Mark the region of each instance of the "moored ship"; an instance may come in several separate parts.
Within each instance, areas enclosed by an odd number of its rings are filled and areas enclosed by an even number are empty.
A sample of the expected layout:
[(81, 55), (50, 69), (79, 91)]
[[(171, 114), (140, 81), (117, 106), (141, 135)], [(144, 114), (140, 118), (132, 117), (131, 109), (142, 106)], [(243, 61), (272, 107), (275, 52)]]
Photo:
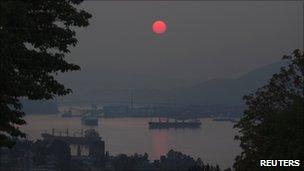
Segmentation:
[(97, 126), (98, 124), (98, 119), (97, 117), (90, 114), (83, 116), (81, 119), (82, 124), (88, 126)]
[(200, 120), (196, 119), (180, 119), (174, 118), (174, 121), (173, 121), (168, 118), (164, 121), (160, 118), (159, 117), (158, 121), (150, 121), (149, 124), (149, 129), (156, 129), (173, 128), (192, 128), (192, 129), (196, 128), (200, 128), (201, 124)]
[(65, 117), (72, 117), (72, 112), (73, 111), (69, 110), (65, 112), (60, 116)]
[(238, 119), (230, 117), (217, 117), (212, 119), (214, 120), (212, 121), (219, 121), (226, 122), (224, 121), (237, 122), (238, 120)]

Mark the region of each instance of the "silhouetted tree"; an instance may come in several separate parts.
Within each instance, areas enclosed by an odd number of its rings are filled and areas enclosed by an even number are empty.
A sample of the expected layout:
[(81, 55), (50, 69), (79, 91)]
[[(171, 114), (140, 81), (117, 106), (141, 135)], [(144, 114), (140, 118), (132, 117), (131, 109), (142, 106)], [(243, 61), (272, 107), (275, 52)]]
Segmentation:
[(35, 142), (34, 141), (33, 148), (33, 162), (38, 165), (42, 165), (46, 163), (46, 156), (50, 154), (50, 152), (48, 151), (50, 151), (47, 147), (47, 143), (45, 141), (39, 140)]
[(58, 162), (59, 166), (62, 170), (65, 170), (70, 167), (69, 166), (71, 158), (69, 145), (66, 143), (59, 140), (54, 140), (50, 146), (49, 149), (50, 153), (54, 155), (54, 156)]
[[(236, 159), (234, 166), (235, 169), (240, 171), (249, 170), (262, 170), (259, 166), (259, 159), (304, 159), (304, 99), (304, 54), (299, 50), (295, 50), (292, 56), (286, 56), (282, 58), (289, 61), (288, 65), (281, 68), (281, 70), (278, 74), (274, 74), (268, 84), (263, 87), (258, 89), (254, 94), (250, 94), (244, 97), (247, 106), (243, 118), (234, 126), (239, 129), (240, 135), (235, 138), (240, 141), (240, 144), (243, 151)], [(267, 168), (269, 171), (271, 168)]]
[(19, 101), (20, 96), (33, 100), (48, 99), (52, 99), (57, 95), (61, 96), (71, 93), (71, 89), (66, 88), (53, 77), (60, 72), (64, 72), (81, 69), (80, 67), (65, 60), (65, 54), (69, 52), (69, 46), (75, 46), (77, 42), (75, 36), (75, 32), (71, 27), (83, 27), (89, 25), (88, 20), (92, 15), (82, 10), (75, 8), (84, 0), (53, 0), (49, 1), (23, 0), (17, 0), (15, 1), (0, 1), (0, 74), (0, 147), (3, 146), (11, 147), (13, 144), (12, 137), (25, 137), (25, 134), (20, 131), (17, 126), (25, 124), (25, 122), (22, 118), (24, 114), (22, 107)]

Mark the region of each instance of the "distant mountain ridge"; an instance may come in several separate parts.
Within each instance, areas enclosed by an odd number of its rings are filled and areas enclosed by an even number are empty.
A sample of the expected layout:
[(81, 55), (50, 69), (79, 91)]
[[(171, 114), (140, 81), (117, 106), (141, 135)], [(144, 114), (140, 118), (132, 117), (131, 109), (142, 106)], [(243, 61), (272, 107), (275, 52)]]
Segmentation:
[[(194, 85), (190, 86), (184, 83), (180, 83), (185, 86), (174, 85), (171, 89), (156, 89), (142, 88), (142, 86), (136, 87), (132, 89), (129, 87), (124, 88), (119, 86), (111, 88), (98, 88), (98, 86), (94, 89), (84, 86), (85, 91), (63, 98), (62, 101), (75, 101), (110, 102), (126, 102), (130, 101), (131, 90), (134, 97), (135, 103), (164, 103), (181, 104), (204, 105), (213, 105), (217, 104), (228, 105), (242, 105), (243, 103), (242, 97), (247, 94), (266, 84), (273, 74), (279, 72), (280, 67), (284, 66), (284, 62), (280, 61), (258, 68), (247, 73), (236, 79), (216, 79), (210, 80)], [(162, 80), (161, 79), (155, 83), (156, 79), (151, 79), (147, 78), (148, 82), (144, 83), (147, 84), (152, 81), (156, 84), (161, 84)], [(94, 84), (94, 82), (89, 82), (86, 84)], [(139, 83), (138, 85), (143, 83)]]
[(181, 99), (182, 97), (187, 98), (187, 101), (192, 104), (222, 104), (237, 105), (243, 103), (242, 98), (245, 95), (249, 93), (253, 93), (256, 89), (266, 84), (273, 74), (277, 73), (284, 64), (284, 62), (277, 62), (272, 64), (261, 67), (249, 72), (238, 78), (234, 79), (216, 79), (207, 81), (197, 85), (191, 87), (187, 87), (177, 90), (177, 93)]

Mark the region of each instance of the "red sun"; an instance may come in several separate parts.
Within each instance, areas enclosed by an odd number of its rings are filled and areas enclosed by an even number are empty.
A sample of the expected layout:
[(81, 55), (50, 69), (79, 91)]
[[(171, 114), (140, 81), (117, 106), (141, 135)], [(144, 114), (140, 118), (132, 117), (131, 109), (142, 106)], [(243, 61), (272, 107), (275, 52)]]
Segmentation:
[(164, 34), (162, 33), (166, 32), (167, 28), (167, 26), (165, 22), (161, 20), (158, 20), (154, 22), (152, 26), (152, 29), (154, 33), (159, 34)]

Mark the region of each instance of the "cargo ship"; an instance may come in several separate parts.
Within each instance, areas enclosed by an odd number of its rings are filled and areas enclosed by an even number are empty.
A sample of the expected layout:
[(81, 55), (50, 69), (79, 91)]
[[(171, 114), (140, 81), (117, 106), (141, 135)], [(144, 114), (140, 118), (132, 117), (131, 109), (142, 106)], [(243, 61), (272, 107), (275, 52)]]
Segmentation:
[(226, 121), (231, 122), (235, 122), (233, 123), (238, 122), (238, 119), (230, 117), (217, 117), (212, 119), (214, 120), (212, 121), (220, 121), (225, 122)]
[(90, 114), (83, 116), (81, 119), (82, 124), (88, 126), (97, 126), (98, 124), (98, 119), (97, 117)]
[(175, 128), (192, 128), (192, 129), (196, 128), (200, 128), (201, 124), (200, 120), (196, 119), (174, 119), (174, 121), (171, 121), (168, 117), (165, 122), (160, 118), (159, 117), (158, 121), (150, 121), (149, 124), (149, 129), (158, 129)]
[(65, 117), (72, 117), (72, 111), (70, 110), (65, 112), (60, 116)]

